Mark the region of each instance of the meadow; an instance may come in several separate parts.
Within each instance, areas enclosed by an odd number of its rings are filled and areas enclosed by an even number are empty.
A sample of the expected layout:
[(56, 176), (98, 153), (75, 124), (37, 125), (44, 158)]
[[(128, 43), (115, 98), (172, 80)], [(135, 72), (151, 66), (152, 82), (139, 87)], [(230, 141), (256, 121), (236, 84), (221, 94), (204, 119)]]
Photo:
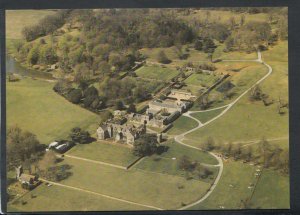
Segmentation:
[[(96, 195), (84, 192), (63, 187), (55, 185), (49, 187), (44, 183), (28, 193), (15, 202), (8, 205), (8, 212), (16, 212), (20, 211), (25, 212), (32, 212), (59, 211), (90, 211), (113, 210), (152, 210), (147, 207), (139, 206), (126, 203)], [(22, 202), (26, 202), (26, 204), (22, 204)]]
[(289, 202), (290, 198), (289, 185), (289, 178), (274, 171), (270, 170), (264, 170), (260, 179), (257, 185), (254, 193), (252, 198), (249, 203), (250, 203), (250, 207), (258, 208), (275, 209), (286, 209), (290, 208), (290, 204)]
[(138, 157), (133, 155), (133, 154), (130, 148), (126, 146), (119, 143), (109, 143), (102, 141), (98, 141), (87, 144), (81, 144), (77, 145), (70, 150), (66, 153), (68, 155), (75, 156), (92, 160), (105, 162), (123, 166), (125, 167), (132, 163), (134, 161), (138, 159)]
[(55, 14), (55, 10), (7, 10), (6, 13), (6, 38), (13, 39), (22, 39), (22, 34), (21, 32), (24, 27), (33, 25), (38, 23), (39, 20), (48, 15), (50, 15)]
[(168, 81), (177, 75), (178, 75), (178, 71), (167, 68), (165, 68), (158, 66), (143, 66), (135, 71), (138, 77), (148, 79), (158, 80), (163, 81)]
[[(264, 170), (260, 179), (258, 181), (255, 175), (256, 171), (259, 167), (241, 163), (242, 162), (228, 161), (224, 163), (224, 170), (219, 183), (214, 192), (206, 200), (190, 209), (198, 210), (213, 209), (234, 209), (243, 208), (244, 206), (242, 202), (248, 200), (246, 208), (258, 209), (262, 208), (267, 209), (280, 209), (289, 208), (289, 185), (287, 176), (283, 176), (279, 173), (273, 170)], [(248, 188), (251, 184), (255, 185), (257, 183), (252, 199), (250, 199), (254, 188)], [(225, 198), (223, 197), (230, 193), (230, 198)]]
[[(160, 174), (174, 175), (186, 178), (194, 178), (192, 179), (203, 181), (207, 183), (212, 183), (214, 180), (218, 172), (218, 168), (216, 167), (208, 167), (208, 168), (212, 173), (211, 175), (206, 178), (201, 178), (193, 173), (189, 173), (179, 168), (179, 159), (182, 157), (178, 157), (174, 159), (163, 156), (154, 155), (150, 157), (147, 157), (135, 166), (134, 167), (134, 168), (148, 171), (162, 173)], [(201, 156), (201, 153), (199, 153), (199, 156), (198, 160)]]
[(173, 126), (167, 132), (167, 134), (172, 135), (177, 135), (181, 133), (183, 133), (197, 126), (199, 124), (196, 121), (189, 118), (185, 116), (180, 116), (174, 123), (173, 121)]
[(18, 82), (7, 82), (7, 127), (17, 125), (22, 129), (29, 131), (36, 134), (41, 143), (48, 144), (52, 141), (62, 138), (67, 138), (72, 128), (78, 126), (89, 131), (91, 134), (95, 134), (100, 117), (93, 113), (76, 105), (71, 103), (61, 96), (52, 91), (53, 83), (41, 80), (36, 80), (29, 78), (24, 78)]
[[(278, 97), (288, 102), (288, 70), (287, 63), (282, 60), (287, 59), (287, 55), (283, 56), (281, 62), (275, 61), (278, 59), (277, 50), (285, 49), (287, 54), (287, 43), (281, 43), (278, 48), (275, 47), (267, 51), (262, 53), (263, 57), (266, 52), (267, 54), (265, 58), (273, 69), (272, 74), (264, 81), (260, 85), (263, 92), (267, 94), (270, 98), (274, 100), (274, 104), (266, 106), (260, 101), (252, 102), (248, 100), (250, 92), (247, 94), (239, 101), (225, 115), (208, 125), (195, 131), (187, 136), (188, 141), (186, 142), (198, 146), (206, 137), (212, 137), (217, 140), (225, 142), (232, 141), (240, 141), (260, 139), (263, 137), (268, 138), (276, 138), (288, 136), (288, 109), (285, 109), (285, 113), (281, 115), (278, 112), (277, 107)], [(241, 93), (261, 76), (259, 73), (258, 67), (248, 67), (239, 72), (240, 76), (232, 76), (232, 82), (236, 84), (241, 83), (248, 83), (242, 86), (237, 95)], [(286, 148), (286, 141), (281, 147)], [(244, 72), (247, 70), (248, 74)], [(257, 129), (258, 127), (262, 129)]]
[[(76, 187), (111, 196), (118, 198), (124, 199), (142, 204), (146, 204), (166, 209), (175, 209), (181, 206), (182, 203), (190, 203), (204, 195), (209, 187), (209, 184), (198, 180), (190, 180), (188, 181), (184, 178), (178, 176), (168, 175), (145, 171), (140, 171), (135, 169), (125, 170), (115, 168), (84, 161), (81, 161), (74, 159), (65, 158), (64, 163), (71, 165), (73, 175), (60, 183)], [(181, 186), (185, 187), (183, 189), (177, 188)]]
[(195, 117), (196, 118), (202, 123), (204, 123), (212, 119), (221, 113), (225, 108), (219, 108), (221, 109), (211, 110), (213, 111), (200, 112), (191, 114), (191, 116)]

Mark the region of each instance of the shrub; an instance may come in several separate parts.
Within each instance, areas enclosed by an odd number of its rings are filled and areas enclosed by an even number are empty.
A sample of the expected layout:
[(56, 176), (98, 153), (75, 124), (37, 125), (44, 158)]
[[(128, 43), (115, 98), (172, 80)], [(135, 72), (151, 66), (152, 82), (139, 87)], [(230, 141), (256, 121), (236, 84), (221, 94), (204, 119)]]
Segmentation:
[(169, 64), (171, 61), (166, 55), (164, 51), (160, 51), (158, 54), (157, 58), (158, 62), (165, 64)]
[(68, 93), (67, 98), (68, 100), (73, 103), (76, 104), (80, 103), (80, 102), (82, 98), (82, 91), (79, 89), (73, 89)]

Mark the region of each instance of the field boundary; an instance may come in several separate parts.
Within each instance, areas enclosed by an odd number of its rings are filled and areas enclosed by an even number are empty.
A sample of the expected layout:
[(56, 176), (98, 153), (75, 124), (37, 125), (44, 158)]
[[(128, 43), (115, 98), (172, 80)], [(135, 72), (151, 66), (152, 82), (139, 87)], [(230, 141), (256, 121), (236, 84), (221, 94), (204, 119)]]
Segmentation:
[(40, 178), (41, 181), (49, 183), (54, 185), (63, 187), (75, 190), (92, 194), (104, 197), (106, 198), (131, 204), (145, 207), (157, 210), (162, 210), (164, 209), (153, 206), (139, 203), (122, 199), (120, 198), (115, 197), (100, 193), (99, 193), (92, 191), (76, 187), (63, 184), (55, 182), (50, 181), (42, 178)]
[(127, 170), (127, 167), (122, 166), (114, 164), (104, 162), (100, 161), (93, 160), (84, 158), (71, 155), (65, 154), (64, 157), (71, 158), (71, 159), (75, 159), (84, 161), (97, 164), (108, 166), (115, 168), (126, 170)]

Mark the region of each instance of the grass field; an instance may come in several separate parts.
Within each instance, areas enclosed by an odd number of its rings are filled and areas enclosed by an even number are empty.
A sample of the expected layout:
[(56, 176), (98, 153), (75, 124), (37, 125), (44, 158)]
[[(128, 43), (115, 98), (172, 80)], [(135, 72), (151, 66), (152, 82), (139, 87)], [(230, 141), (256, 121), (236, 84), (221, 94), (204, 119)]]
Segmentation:
[(142, 78), (149, 79), (154, 79), (158, 80), (167, 81), (174, 77), (178, 74), (178, 71), (167, 68), (163, 68), (159, 66), (143, 66), (135, 71), (138, 76)]
[[(274, 99), (275, 103), (267, 107), (261, 102), (250, 102), (248, 98), (249, 97), (249, 93), (242, 98), (236, 105), (223, 116), (210, 124), (188, 135), (188, 141), (194, 145), (199, 145), (201, 141), (210, 136), (220, 141), (237, 141), (261, 139), (263, 136), (268, 139), (288, 136), (288, 110), (285, 110), (285, 114), (279, 116), (277, 109), (277, 101), (279, 96), (288, 102), (288, 64), (284, 60), (288, 61), (284, 56), (281, 62), (277, 61), (278, 57), (276, 53), (276, 47), (268, 51), (269, 53), (266, 58), (267, 62), (273, 67), (273, 72), (265, 81), (260, 84), (264, 93), (268, 94), (270, 98)], [(256, 67), (248, 67), (242, 70), (243, 75), (239, 77), (235, 75), (232, 82), (237, 85), (240, 83), (247, 83), (240, 88), (238, 95), (259, 78), (258, 74), (254, 74), (259, 70), (255, 70)], [(287, 43), (281, 43), (277, 49), (285, 49), (287, 53)], [(289, 146), (283, 145), (281, 147), (285, 148)], [(246, 69), (249, 73), (243, 73)], [(281, 143), (287, 144), (286, 141)], [(257, 129), (258, 127), (262, 129)]]
[[(89, 211), (112, 210), (149, 210), (149, 208), (125, 203), (115, 200), (110, 199), (92, 194), (87, 193), (75, 190), (54, 185), (49, 187), (44, 184), (42, 184), (32, 191), (26, 194), (13, 204), (8, 204), (8, 212), (15, 212), (19, 211), (26, 212), (36, 212), (34, 213), (45, 211)], [(26, 201), (26, 204), (22, 205), (22, 201)], [(30, 197), (33, 195), (35, 198)]]
[(194, 85), (198, 87), (199, 87), (199, 85), (203, 87), (208, 87), (214, 84), (220, 77), (215, 75), (211, 75), (202, 73), (203, 74), (198, 74), (194, 73), (194, 74), (187, 78), (184, 82), (188, 85)]
[(280, 174), (274, 171), (270, 170), (266, 170), (264, 171), (263, 171), (262, 175), (257, 185), (256, 189), (252, 198), (250, 202), (250, 206), (254, 208), (275, 209), (285, 209), (290, 208), (289, 205), (289, 200), (290, 196), (289, 189), (289, 177), (280, 175)]
[(99, 116), (69, 102), (57, 94), (52, 90), (53, 84), (42, 80), (34, 80), (30, 78), (25, 78), (18, 82), (7, 82), (7, 125), (11, 126), (16, 124), (23, 129), (31, 132), (37, 135), (38, 139), (44, 144), (48, 144), (52, 141), (59, 138), (66, 138), (72, 128), (78, 126), (94, 134), (99, 120)]
[(219, 109), (205, 112), (200, 112), (191, 114), (191, 116), (192, 116), (198, 119), (202, 123), (204, 123), (208, 121), (221, 113), (225, 108), (223, 108)]
[[(174, 160), (171, 158), (154, 155), (150, 157), (146, 157), (142, 162), (138, 163), (138, 165), (134, 166), (134, 168), (141, 169), (148, 171), (162, 173), (162, 174), (175, 175), (183, 177), (187, 176), (186, 171), (179, 169), (179, 158), (178, 157)], [(209, 169), (214, 173), (208, 177), (204, 179), (200, 178), (194, 174), (192, 173), (188, 174), (188, 177), (192, 177), (193, 179), (203, 181), (208, 183), (212, 183), (218, 172), (218, 168), (214, 167), (210, 167)], [(199, 157), (201, 157), (201, 153), (199, 153)]]
[(125, 167), (127, 166), (137, 159), (139, 158), (135, 156), (134, 156), (130, 149), (126, 147), (119, 144), (111, 144), (99, 141), (95, 142), (93, 142), (89, 144), (77, 145), (67, 152), (67, 154), (93, 160), (105, 162), (123, 166)]
[(6, 13), (6, 37), (9, 39), (22, 39), (22, 33), (21, 35), (22, 30), (24, 27), (33, 25), (38, 23), (39, 20), (48, 15), (52, 15), (56, 12), (53, 10), (7, 10)]
[(180, 116), (174, 123), (173, 121), (173, 126), (169, 131), (168, 129), (167, 134), (172, 135), (177, 135), (184, 132), (189, 130), (197, 126), (199, 124), (196, 121), (189, 118), (185, 116)]
[(250, 197), (252, 190), (247, 187), (256, 181), (255, 175), (255, 167), (237, 162), (228, 161), (230, 162), (224, 163), (224, 168), (223, 173), (219, 182), (213, 193), (205, 200), (201, 203), (191, 208), (191, 209), (195, 210), (216, 209), (221, 209), (221, 205), (226, 209), (239, 209), (241, 205), (241, 200), (244, 200)]
[[(181, 177), (148, 172), (143, 171), (139, 171), (132, 169), (128, 171), (87, 162), (65, 158), (64, 163), (67, 163), (72, 166), (73, 175), (62, 182), (64, 184), (88, 190), (139, 203), (146, 204), (167, 209), (174, 209), (180, 207), (182, 202), (187, 203), (193, 202), (202, 196), (206, 192), (209, 187), (209, 184), (196, 180), (187, 180)], [(184, 186), (184, 189), (179, 189), (180, 184)]]
[(174, 158), (178, 159), (184, 155), (188, 156), (192, 161), (196, 161), (202, 163), (215, 165), (218, 164), (217, 160), (212, 156), (208, 153), (203, 151), (193, 149), (182, 145), (178, 143), (173, 140), (171, 140), (165, 145), (169, 147), (168, 151), (162, 154), (161, 157), (168, 158), (170, 159), (176, 157)]
[(236, 51), (230, 52), (224, 52), (225, 45), (223, 44), (218, 44), (217, 48), (216, 48), (214, 53), (213, 54), (213, 59), (231, 60), (252, 60), (257, 59), (257, 54), (258, 53), (254, 52), (249, 53)]

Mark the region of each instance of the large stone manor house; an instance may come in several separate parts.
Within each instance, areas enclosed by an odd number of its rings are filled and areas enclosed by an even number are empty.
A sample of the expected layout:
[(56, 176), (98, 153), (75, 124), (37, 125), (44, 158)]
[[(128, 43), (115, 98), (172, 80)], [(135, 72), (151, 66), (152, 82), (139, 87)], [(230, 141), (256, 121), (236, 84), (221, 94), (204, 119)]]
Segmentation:
[(99, 140), (109, 139), (110, 138), (114, 138), (116, 142), (117, 141), (125, 142), (126, 143), (132, 145), (136, 139), (138, 139), (141, 135), (146, 133), (146, 125), (144, 124), (137, 126), (130, 124), (119, 124), (111, 122), (108, 121), (108, 122), (101, 124), (97, 130), (97, 135)]

